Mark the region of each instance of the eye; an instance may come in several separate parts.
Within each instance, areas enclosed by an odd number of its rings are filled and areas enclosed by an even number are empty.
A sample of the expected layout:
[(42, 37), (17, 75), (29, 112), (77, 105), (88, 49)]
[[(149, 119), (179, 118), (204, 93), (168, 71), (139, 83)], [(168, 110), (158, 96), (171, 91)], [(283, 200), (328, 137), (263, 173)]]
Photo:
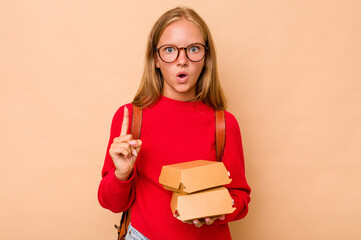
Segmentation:
[(198, 46), (191, 46), (189, 50), (190, 53), (196, 53), (200, 51), (200, 47)]
[(167, 47), (165, 47), (164, 50), (166, 53), (173, 53), (177, 50), (173, 47), (169, 46)]

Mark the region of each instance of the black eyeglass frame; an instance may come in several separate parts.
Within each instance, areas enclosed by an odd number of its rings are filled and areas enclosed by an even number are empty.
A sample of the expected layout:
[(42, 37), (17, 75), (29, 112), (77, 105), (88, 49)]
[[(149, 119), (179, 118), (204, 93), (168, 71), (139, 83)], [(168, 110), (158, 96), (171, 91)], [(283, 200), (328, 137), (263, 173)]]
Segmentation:
[[(176, 46), (171, 44), (167, 44), (163, 45), (158, 48), (154, 47), (154, 51), (158, 53), (159, 58), (164, 62), (167, 63), (171, 63), (175, 62), (178, 58), (181, 50), (183, 49), (185, 53), (187, 58), (192, 62), (199, 62), (203, 60), (206, 56), (208, 48), (204, 44), (200, 43), (193, 43), (187, 46), (188, 47), (183, 47), (179, 48)], [(177, 51), (177, 56), (174, 61), (168, 62), (166, 61), (161, 58), (159, 50), (165, 46), (169, 46), (177, 48), (178, 52)], [(195, 45), (200, 45), (204, 47), (205, 51), (204, 55), (200, 60), (196, 61), (191, 60), (188, 55), (187, 53), (187, 49), (190, 47), (194, 46)]]

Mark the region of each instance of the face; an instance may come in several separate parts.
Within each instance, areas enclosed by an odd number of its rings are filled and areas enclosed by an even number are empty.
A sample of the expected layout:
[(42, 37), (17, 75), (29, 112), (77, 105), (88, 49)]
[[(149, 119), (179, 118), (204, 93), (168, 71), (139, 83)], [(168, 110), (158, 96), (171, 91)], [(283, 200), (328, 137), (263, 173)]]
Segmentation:
[[(195, 96), (196, 84), (204, 65), (204, 59), (198, 62), (193, 62), (189, 59), (188, 59), (184, 50), (180, 50), (178, 58), (173, 63), (167, 63), (160, 59), (159, 55), (155, 54), (155, 66), (160, 69), (163, 77), (163, 95), (170, 98), (177, 100), (185, 101), (193, 99)], [(199, 29), (191, 22), (185, 19), (181, 19), (167, 26), (162, 34), (157, 47), (158, 48), (164, 45), (173, 45), (179, 48), (186, 47), (192, 44), (197, 43), (205, 44), (203, 37)], [(196, 48), (191, 48), (187, 51), (195, 52)], [(172, 51), (171, 49), (167, 49), (168, 52)]]

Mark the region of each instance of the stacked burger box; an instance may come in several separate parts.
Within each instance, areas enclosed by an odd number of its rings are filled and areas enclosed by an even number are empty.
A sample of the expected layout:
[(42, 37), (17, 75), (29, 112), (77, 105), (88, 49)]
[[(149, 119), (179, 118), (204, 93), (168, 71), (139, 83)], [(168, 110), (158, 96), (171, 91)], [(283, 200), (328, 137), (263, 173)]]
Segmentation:
[(236, 209), (233, 208), (232, 199), (225, 185), (230, 183), (229, 173), (222, 162), (202, 160), (198, 160), (187, 162), (163, 166), (160, 174), (159, 181), (165, 189), (173, 191), (172, 198), (170, 204), (172, 212), (179, 220), (184, 221), (222, 215), (231, 213)]

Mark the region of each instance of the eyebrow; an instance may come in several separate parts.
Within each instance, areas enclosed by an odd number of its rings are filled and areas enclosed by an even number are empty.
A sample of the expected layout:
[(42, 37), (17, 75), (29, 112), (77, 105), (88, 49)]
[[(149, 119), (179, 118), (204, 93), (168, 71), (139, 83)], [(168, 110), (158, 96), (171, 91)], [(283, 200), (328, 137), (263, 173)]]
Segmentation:
[[(180, 48), (182, 47), (178, 47), (176, 44), (168, 43), (170, 44), (166, 43), (168, 44), (163, 44), (158, 47), (159, 48), (165, 46), (175, 46), (179, 48)], [(189, 44), (186, 46), (184, 47), (186, 47), (196, 44), (200, 44), (206, 46), (205, 43), (198, 42), (194, 42), (194, 43)]]

